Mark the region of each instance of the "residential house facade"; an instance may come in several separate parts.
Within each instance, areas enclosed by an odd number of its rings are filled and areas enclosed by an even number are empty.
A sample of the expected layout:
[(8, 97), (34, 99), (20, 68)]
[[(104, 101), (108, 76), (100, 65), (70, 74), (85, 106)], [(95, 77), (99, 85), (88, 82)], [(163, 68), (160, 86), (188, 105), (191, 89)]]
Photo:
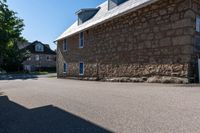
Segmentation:
[(47, 71), (56, 71), (56, 52), (50, 49), (50, 48), (48, 44), (44, 44), (38, 41), (34, 41), (36, 42), (31, 43), (25, 47), (22, 49), (24, 49), (30, 52), (30, 56), (27, 60), (23, 62), (24, 70), (29, 71)]
[(108, 77), (148, 77), (159, 76), (176, 77), (188, 79), (188, 82), (194, 82), (198, 80), (198, 60), (200, 56), (200, 0), (117, 0), (108, 0), (96, 8), (82, 9), (76, 13), (78, 17), (77, 21), (63, 33), (60, 37), (56, 39), (57, 47), (57, 71), (58, 77), (97, 77), (101, 79)]

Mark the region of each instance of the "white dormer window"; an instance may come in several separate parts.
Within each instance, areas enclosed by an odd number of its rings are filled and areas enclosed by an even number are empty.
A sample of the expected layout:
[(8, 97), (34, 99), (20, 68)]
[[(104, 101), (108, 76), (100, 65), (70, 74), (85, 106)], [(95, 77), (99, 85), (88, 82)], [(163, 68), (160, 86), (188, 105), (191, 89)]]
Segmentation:
[(200, 17), (197, 17), (196, 20), (196, 31), (199, 32), (200, 32)]
[(42, 44), (39, 44), (35, 45), (35, 51), (39, 52), (43, 52), (44, 50), (44, 46)]
[(84, 35), (82, 31), (79, 35), (79, 48), (83, 48), (84, 46)]
[(67, 51), (67, 41), (68, 40), (64, 39), (63, 44), (63, 50), (66, 51)]

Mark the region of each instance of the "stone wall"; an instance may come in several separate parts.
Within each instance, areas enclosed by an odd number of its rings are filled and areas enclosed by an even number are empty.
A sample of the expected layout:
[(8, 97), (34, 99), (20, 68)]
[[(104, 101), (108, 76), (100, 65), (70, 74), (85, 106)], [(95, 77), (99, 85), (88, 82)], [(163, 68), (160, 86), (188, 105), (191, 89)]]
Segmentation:
[[(192, 57), (194, 45), (193, 44), (193, 40), (195, 32), (195, 22), (194, 18), (196, 15), (192, 9), (191, 11), (191, 0), (160, 0), (160, 1), (138, 10), (127, 14), (104, 23), (88, 30), (84, 31), (85, 43), (83, 50), (79, 48), (79, 35), (77, 34), (67, 38), (68, 49), (65, 53), (63, 50), (63, 40), (58, 41), (58, 58), (57, 69), (59, 77), (66, 76), (79, 76), (79, 62), (82, 61), (85, 63), (85, 77), (132, 77), (147, 76), (149, 77), (158, 75), (159, 76), (169, 76), (184, 77), (193, 76), (190, 71)], [(63, 62), (69, 63), (67, 74), (63, 74)]]

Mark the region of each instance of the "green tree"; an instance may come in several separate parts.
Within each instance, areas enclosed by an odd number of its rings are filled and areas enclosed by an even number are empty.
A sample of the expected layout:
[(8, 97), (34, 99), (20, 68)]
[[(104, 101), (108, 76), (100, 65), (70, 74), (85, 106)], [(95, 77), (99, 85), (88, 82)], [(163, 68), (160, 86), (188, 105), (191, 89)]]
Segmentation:
[(6, 0), (0, 0), (0, 67), (1, 67), (6, 70), (10, 70), (10, 66), (13, 66), (12, 68), (16, 67), (14, 66), (12, 65), (17, 65), (19, 67), (20, 64), (24, 61), (26, 53), (25, 55), (24, 51), (20, 51), (17, 46), (17, 43), (23, 41), (24, 41), (24, 39), (21, 35), (24, 25), (23, 20), (17, 17), (16, 15), (17, 13), (9, 9), (7, 3), (6, 5)]

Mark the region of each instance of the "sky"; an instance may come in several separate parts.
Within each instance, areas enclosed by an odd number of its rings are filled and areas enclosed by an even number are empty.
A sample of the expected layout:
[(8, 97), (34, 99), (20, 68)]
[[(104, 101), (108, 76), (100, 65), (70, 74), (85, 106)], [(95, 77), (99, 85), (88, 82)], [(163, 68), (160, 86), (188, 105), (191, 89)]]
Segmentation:
[(32, 42), (36, 40), (40, 41), (46, 44), (49, 44), (52, 49), (56, 49), (56, 45), (52, 42), (60, 35), (71, 25), (76, 21), (77, 17), (75, 14), (75, 12), (82, 8), (90, 8), (95, 7), (107, 0), (7, 0), (7, 3), (10, 9), (13, 10), (18, 13), (17, 16), (23, 19), (25, 25), (24, 30), (22, 34), (29, 42)]

